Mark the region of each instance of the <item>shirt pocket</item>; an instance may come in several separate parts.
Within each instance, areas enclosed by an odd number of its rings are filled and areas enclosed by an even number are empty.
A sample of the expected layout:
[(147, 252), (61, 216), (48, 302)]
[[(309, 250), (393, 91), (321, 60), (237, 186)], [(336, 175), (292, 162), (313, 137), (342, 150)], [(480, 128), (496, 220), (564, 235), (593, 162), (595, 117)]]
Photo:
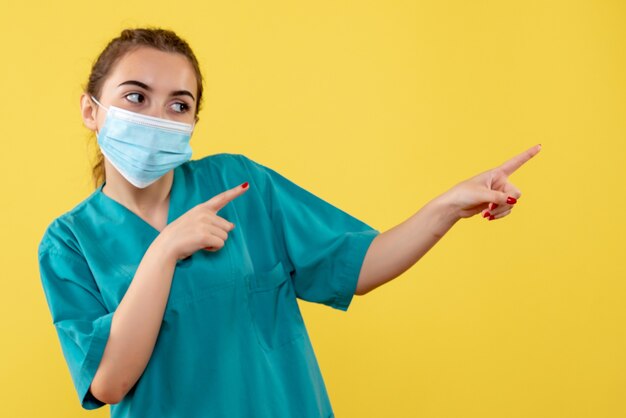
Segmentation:
[(249, 305), (252, 323), (255, 332), (259, 343), (264, 350), (271, 351), (305, 335), (306, 331), (291, 280), (281, 261), (279, 261), (267, 271), (255, 271), (248, 276)]

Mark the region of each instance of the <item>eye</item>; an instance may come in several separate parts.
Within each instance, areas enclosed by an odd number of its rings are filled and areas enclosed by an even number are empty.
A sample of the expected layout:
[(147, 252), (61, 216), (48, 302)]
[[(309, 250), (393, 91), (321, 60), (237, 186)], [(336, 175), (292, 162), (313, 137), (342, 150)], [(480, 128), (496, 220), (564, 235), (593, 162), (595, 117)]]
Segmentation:
[(141, 103), (145, 100), (144, 96), (140, 93), (130, 93), (125, 96), (125, 98), (128, 100), (133, 103)]
[(189, 110), (189, 106), (186, 103), (182, 102), (176, 102), (171, 106), (174, 111), (178, 113), (183, 113)]

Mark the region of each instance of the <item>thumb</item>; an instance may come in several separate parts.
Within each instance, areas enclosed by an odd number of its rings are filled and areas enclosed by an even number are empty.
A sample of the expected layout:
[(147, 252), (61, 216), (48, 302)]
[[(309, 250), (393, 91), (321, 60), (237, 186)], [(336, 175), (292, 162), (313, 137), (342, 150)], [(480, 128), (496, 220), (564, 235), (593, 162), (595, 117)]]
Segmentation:
[(488, 190), (486, 191), (485, 192), (484, 201), (487, 202), (492, 202), (497, 204), (498, 205), (503, 205), (507, 204), (507, 202), (508, 194), (506, 193), (495, 190)]

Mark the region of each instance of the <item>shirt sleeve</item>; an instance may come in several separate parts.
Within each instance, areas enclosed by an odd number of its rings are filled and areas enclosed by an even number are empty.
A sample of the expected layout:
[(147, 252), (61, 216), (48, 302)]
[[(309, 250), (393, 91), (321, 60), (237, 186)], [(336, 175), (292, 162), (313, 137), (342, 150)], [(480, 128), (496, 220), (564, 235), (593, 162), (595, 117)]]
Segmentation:
[(67, 364), (82, 407), (88, 410), (96, 409), (106, 404), (93, 396), (89, 389), (101, 360), (109, 336), (113, 312), (108, 312), (104, 305), (102, 298), (91, 272), (84, 258), (74, 251), (54, 245), (46, 245), (50, 242), (45, 237), (39, 247), (38, 255), (40, 274), (44, 292), (65, 360)]
[(262, 194), (272, 222), (272, 227), (276, 238), (286, 257), (297, 297), (304, 300), (324, 304), (346, 312), (355, 293), (360, 272), (365, 255), (373, 239), (381, 232), (301, 187), (274, 170), (250, 159), (244, 155), (236, 154), (242, 161), (251, 177), (251, 187), (257, 187)]

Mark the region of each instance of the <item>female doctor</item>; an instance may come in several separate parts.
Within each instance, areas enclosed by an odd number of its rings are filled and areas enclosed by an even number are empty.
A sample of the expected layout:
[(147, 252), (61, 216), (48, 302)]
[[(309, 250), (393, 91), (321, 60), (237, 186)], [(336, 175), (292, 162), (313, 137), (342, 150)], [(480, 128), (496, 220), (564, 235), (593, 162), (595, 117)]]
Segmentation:
[(95, 62), (80, 101), (84, 125), (96, 134), (100, 153), (94, 172), (96, 190), (74, 208), (50, 222), (39, 245), (38, 255), (42, 284), (60, 344), (83, 409), (95, 409), (110, 403), (111, 417), (183, 417), (326, 418), (334, 415), (296, 298), (347, 310), (354, 294), (363, 295), (398, 276), (418, 261), (458, 220), (480, 214), (491, 221), (509, 215), (521, 193), (507, 178), (541, 149), (537, 145), (501, 165), (460, 183), (431, 201), (404, 222), (382, 233), (302, 188), (275, 171), (240, 154), (221, 153), (191, 161), (190, 138), (198, 118), (203, 91), (202, 78), (196, 58), (187, 43), (171, 31), (151, 28), (125, 30), (108, 44)]

